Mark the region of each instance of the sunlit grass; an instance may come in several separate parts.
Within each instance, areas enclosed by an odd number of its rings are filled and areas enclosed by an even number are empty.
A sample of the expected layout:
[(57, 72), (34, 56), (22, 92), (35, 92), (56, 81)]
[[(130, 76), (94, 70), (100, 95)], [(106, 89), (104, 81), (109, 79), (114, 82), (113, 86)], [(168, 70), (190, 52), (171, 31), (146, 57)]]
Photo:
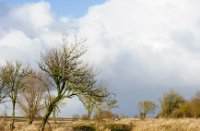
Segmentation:
[[(158, 118), (160, 119), (148, 118), (144, 120), (143, 120), (135, 118), (122, 118), (124, 119), (112, 120), (105, 120), (95, 121), (85, 120), (67, 121), (63, 122), (58, 120), (56, 124), (52, 121), (50, 121), (50, 126), (46, 125), (46, 131), (50, 131), (51, 129), (54, 131), (73, 131), (73, 127), (79, 126), (79, 127), (83, 125), (83, 127), (86, 126), (93, 126), (100, 131), (109, 131), (111, 130), (107, 128), (117, 128), (126, 127), (126, 129), (130, 127), (133, 129), (130, 131), (200, 131), (200, 119), (189, 118), (175, 119), (166, 119)], [(40, 121), (37, 121), (30, 125), (26, 122), (23, 122), (17, 121), (15, 131), (39, 131), (40, 127)], [(0, 131), (6, 131), (9, 129), (9, 125), (10, 121), (6, 121), (5, 119), (1, 118), (0, 123)], [(124, 130), (124, 131), (128, 131), (126, 130)]]

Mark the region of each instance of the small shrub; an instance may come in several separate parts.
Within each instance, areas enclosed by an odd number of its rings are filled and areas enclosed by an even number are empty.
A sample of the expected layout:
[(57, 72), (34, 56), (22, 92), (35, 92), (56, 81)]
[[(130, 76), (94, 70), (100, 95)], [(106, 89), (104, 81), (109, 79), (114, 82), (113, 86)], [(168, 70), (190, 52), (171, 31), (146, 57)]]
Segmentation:
[(79, 119), (80, 118), (79, 114), (75, 114), (71, 116), (73, 117), (71, 118), (75, 119)]
[(131, 125), (121, 124), (111, 124), (107, 125), (107, 128), (111, 130), (112, 131), (131, 131), (132, 130), (132, 126)]
[(78, 125), (73, 127), (73, 131), (95, 131), (96, 130), (94, 126), (92, 125)]
[(113, 119), (118, 117), (118, 116), (109, 111), (101, 111), (99, 112), (94, 115), (94, 119), (97, 120), (109, 119)]
[(83, 120), (89, 120), (89, 119), (88, 115), (83, 114), (81, 117)]

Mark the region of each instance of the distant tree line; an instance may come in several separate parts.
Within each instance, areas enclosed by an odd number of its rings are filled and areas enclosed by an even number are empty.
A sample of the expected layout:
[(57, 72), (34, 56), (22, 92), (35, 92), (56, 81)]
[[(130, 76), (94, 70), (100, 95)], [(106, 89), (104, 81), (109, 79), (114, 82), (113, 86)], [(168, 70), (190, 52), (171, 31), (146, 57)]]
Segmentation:
[(172, 90), (169, 91), (164, 93), (162, 97), (159, 100), (160, 104), (158, 107), (153, 101), (149, 100), (145, 100), (138, 102), (138, 106), (139, 114), (140, 118), (144, 119), (148, 113), (149, 114), (156, 112), (154, 111), (160, 108), (160, 110), (157, 115), (157, 117), (166, 118), (190, 118), (194, 117), (196, 118), (200, 117), (200, 91), (199, 91), (189, 100), (184, 99), (182, 95), (179, 94), (179, 93)]
[(4, 64), (0, 64), (0, 104), (10, 101), (12, 104), (12, 120), (10, 125), (10, 129), (13, 130), (15, 127), (15, 116), (16, 106), (29, 120), (29, 125), (38, 117), (42, 118), (41, 126), (41, 130), (44, 131), (46, 123), (48, 123), (48, 120), (51, 114), (56, 118), (56, 114), (60, 111), (60, 107), (65, 99), (70, 99), (74, 97), (78, 97), (88, 111), (87, 119), (91, 117), (92, 112), (99, 112), (105, 109), (111, 110), (110, 109), (116, 106), (117, 102), (115, 99), (115, 95), (111, 93), (107, 85), (103, 82), (98, 80), (96, 72), (93, 67), (89, 65), (83, 56), (86, 52), (86, 49), (84, 45), (85, 40), (75, 37), (73, 42), (69, 42), (66, 37), (63, 37), (62, 44), (60, 44), (56, 47), (49, 50), (41, 54), (41, 58), (38, 64), (39, 70), (34, 70), (30, 65), (26, 65), (21, 62), (17, 61), (8, 61)]

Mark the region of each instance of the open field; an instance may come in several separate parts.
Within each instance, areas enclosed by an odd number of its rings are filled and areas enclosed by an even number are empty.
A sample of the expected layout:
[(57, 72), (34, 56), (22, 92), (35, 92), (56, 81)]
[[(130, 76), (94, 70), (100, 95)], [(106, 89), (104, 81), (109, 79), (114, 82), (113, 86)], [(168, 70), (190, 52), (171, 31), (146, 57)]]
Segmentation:
[[(55, 124), (51, 119), (50, 123), (51, 129), (47, 124), (46, 129), (46, 131), (73, 131), (73, 127), (76, 127), (82, 125), (87, 125), (95, 127), (97, 131), (110, 131), (109, 127), (112, 127), (108, 125), (125, 125), (132, 128), (131, 131), (200, 131), (200, 119), (191, 119), (187, 118), (181, 119), (160, 119), (162, 118), (156, 119), (147, 119), (143, 120), (134, 118), (122, 118), (124, 119), (116, 120), (111, 120), (91, 121), (84, 120), (64, 119), (59, 119)], [(15, 131), (39, 131), (40, 123), (40, 121), (36, 121), (31, 125), (29, 125), (25, 118), (18, 118), (16, 121), (16, 126)], [(1, 118), (0, 121), (0, 131), (8, 131), (9, 129), (9, 123), (10, 123), (9, 119)], [(88, 129), (84, 130), (87, 131), (91, 131)], [(119, 130), (122, 131), (128, 131), (126, 130)], [(81, 130), (77, 130), (75, 131), (79, 131)]]

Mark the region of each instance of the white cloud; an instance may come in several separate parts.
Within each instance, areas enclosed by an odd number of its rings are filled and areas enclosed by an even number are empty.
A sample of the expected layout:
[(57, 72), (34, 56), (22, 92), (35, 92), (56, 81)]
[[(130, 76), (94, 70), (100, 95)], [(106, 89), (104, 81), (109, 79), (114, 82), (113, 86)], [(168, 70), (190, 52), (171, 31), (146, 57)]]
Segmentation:
[(50, 5), (48, 3), (44, 2), (37, 2), (39, 3), (35, 3), (25, 4), (20, 6), (13, 9), (9, 12), (9, 17), (11, 17), (15, 21), (19, 22), (24, 25), (34, 26), (32, 27), (39, 29), (49, 26), (53, 21), (52, 15), (50, 11)]
[(165, 90), (171, 88), (177, 90), (181, 90), (187, 97), (187, 93), (198, 89), (200, 85), (200, 55), (199, 51), (200, 47), (200, 18), (200, 1), (196, 0), (151, 0), (147, 1), (143, 0), (110, 0), (102, 5), (91, 7), (88, 12), (83, 18), (79, 19), (79, 30), (80, 34), (87, 36), (90, 49), (89, 53), (98, 66), (103, 68), (104, 75), (111, 85), (116, 88), (120, 100), (120, 104), (124, 111), (128, 109), (124, 99), (129, 96), (132, 100), (139, 99), (135, 96), (135, 92), (146, 92), (149, 96), (149, 98), (157, 99), (158, 96), (150, 94), (159, 90)]
[[(86, 37), (89, 50), (87, 54), (88, 58), (97, 66), (102, 70), (102, 75), (108, 82), (110, 86), (115, 87), (117, 95), (120, 100), (120, 110), (132, 114), (134, 106), (129, 106), (125, 104), (128, 99), (137, 100), (144, 97), (149, 96), (149, 98), (157, 99), (158, 95), (161, 96), (161, 92), (167, 88), (173, 88), (182, 90), (184, 94), (195, 90), (200, 84), (200, 43), (200, 0), (151, 0), (147, 1), (143, 0), (109, 0), (103, 4), (91, 7), (86, 15), (79, 19), (70, 19), (66, 17), (55, 19), (49, 3), (45, 2), (32, 3), (28, 4), (20, 5), (11, 9), (7, 10), (4, 16), (0, 15), (1, 20), (0, 23), (0, 54), (1, 58), (19, 58), (31, 61), (34, 59), (38, 60), (41, 49), (49, 48), (59, 43), (62, 35), (65, 31), (69, 32), (73, 32), (77, 31), (80, 36)], [(77, 108), (81, 105), (74, 102), (73, 106)]]
[[(100, 60), (97, 60), (98, 64), (110, 63), (107, 68), (115, 63), (120, 55), (125, 52), (129, 54), (130, 61), (133, 57), (139, 59), (137, 64), (145, 64), (141, 68), (146, 71), (143, 75), (145, 80), (147, 74), (150, 75), (151, 79), (158, 79), (163, 81), (170, 78), (174, 71), (175, 72), (174, 76), (178, 83), (182, 83), (190, 85), (199, 85), (200, 83), (197, 78), (200, 74), (198, 70), (200, 68), (199, 53), (195, 53), (188, 48), (188, 46), (196, 46), (193, 48), (199, 48), (199, 37), (200, 31), (198, 26), (199, 20), (199, 15), (200, 15), (198, 6), (199, 1), (195, 0), (190, 1), (186, 0), (179, 1), (167, 0), (162, 1), (156, 0), (147, 1), (139, 0), (128, 0), (124, 1), (120, 0), (109, 0), (105, 4), (93, 7), (89, 10), (87, 15), (80, 20), (80, 32), (86, 35), (89, 39), (89, 43), (92, 48), (91, 53), (98, 53), (97, 58)], [(116, 66), (123, 66), (123, 62)], [(115, 59), (115, 62), (111, 62)], [(134, 64), (133, 67), (128, 68), (134, 68)]]
[(3, 34), (5, 35), (0, 36), (0, 41), (1, 61), (3, 60), (5, 61), (6, 59), (13, 60), (15, 59), (25, 61), (33, 64), (33, 62), (32, 61), (39, 57), (38, 50), (42, 49), (41, 48), (41, 43), (39, 39), (37, 38), (31, 39), (25, 34), (22, 31), (18, 30), (11, 30), (7, 32)]
[(1, 19), (0, 24), (0, 40), (1, 60), (9, 59), (13, 60), (14, 59), (22, 60), (29, 63), (34, 64), (38, 61), (39, 61), (39, 57), (42, 50), (45, 50), (60, 43), (61, 38), (62, 36), (62, 32), (68, 28), (62, 27), (61, 29), (60, 26), (63, 25), (60, 21), (55, 21), (51, 11), (50, 3), (40, 1), (42, 2), (33, 3), (29, 3), (11, 7), (13, 8), (8, 8), (3, 16), (0, 16)]

